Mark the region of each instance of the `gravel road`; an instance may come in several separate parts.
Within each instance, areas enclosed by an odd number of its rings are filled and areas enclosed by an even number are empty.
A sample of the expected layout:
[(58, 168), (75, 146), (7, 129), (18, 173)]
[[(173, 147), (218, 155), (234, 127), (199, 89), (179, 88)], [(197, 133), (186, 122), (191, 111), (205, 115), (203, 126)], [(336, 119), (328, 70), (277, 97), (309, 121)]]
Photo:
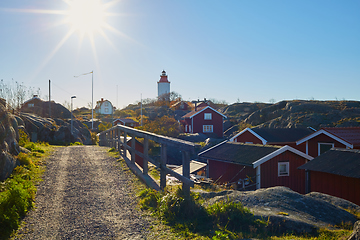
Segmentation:
[(108, 156), (105, 148), (94, 146), (73, 146), (57, 148), (47, 162), (47, 169), (44, 175), (44, 181), (39, 184), (36, 199), (36, 208), (27, 214), (24, 220), (25, 224), (18, 232), (14, 239), (147, 239), (147, 234), (150, 224), (136, 207), (136, 199), (131, 189), (127, 175), (119, 166), (115, 159)]

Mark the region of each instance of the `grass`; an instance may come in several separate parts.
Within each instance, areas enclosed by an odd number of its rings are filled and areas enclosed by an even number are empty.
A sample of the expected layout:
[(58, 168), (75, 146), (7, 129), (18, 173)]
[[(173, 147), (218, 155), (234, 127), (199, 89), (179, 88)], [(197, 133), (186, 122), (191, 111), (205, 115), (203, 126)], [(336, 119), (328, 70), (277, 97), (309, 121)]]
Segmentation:
[(30, 209), (34, 207), (34, 202), (36, 191), (36, 186), (41, 180), (41, 176), (45, 169), (45, 158), (50, 154), (52, 147), (45, 143), (34, 143), (26, 142), (23, 146), (32, 152), (28, 153), (21, 153), (16, 157), (19, 161), (21, 165), (16, 167), (10, 177), (0, 183), (0, 239), (8, 239), (12, 232), (13, 232), (19, 227), (20, 221)]

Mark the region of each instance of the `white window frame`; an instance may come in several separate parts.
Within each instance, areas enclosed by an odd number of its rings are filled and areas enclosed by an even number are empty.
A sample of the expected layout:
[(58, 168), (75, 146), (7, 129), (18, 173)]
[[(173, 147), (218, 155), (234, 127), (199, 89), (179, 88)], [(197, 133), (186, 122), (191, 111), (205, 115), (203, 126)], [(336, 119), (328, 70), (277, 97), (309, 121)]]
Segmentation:
[(185, 125), (185, 132), (189, 131), (188, 130), (188, 125)]
[(203, 125), (203, 133), (212, 133), (213, 131), (213, 125)]
[[(278, 162), (278, 177), (287, 176), (289, 176), (290, 169), (289, 168), (289, 162)], [(285, 165), (286, 171), (287, 172), (282, 173), (280, 172), (281, 166), (282, 166)]]
[(204, 120), (212, 120), (212, 113), (204, 113)]
[(333, 149), (334, 147), (334, 143), (328, 143), (322, 142), (318, 142), (318, 155), (319, 157), (321, 153), (320, 152), (320, 146), (323, 145), (331, 145)]

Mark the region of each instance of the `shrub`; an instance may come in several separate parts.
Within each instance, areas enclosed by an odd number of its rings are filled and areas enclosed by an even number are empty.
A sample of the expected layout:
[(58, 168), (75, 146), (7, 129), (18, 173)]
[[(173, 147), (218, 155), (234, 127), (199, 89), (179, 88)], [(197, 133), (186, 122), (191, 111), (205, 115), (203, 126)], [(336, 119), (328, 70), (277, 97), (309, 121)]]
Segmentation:
[(19, 129), (19, 146), (20, 146), (24, 147), (26, 143), (27, 144), (29, 141), (30, 143), (30, 140), (27, 134), (21, 129)]
[(17, 157), (17, 158), (19, 161), (21, 165), (29, 165), (33, 164), (31, 159), (29, 158), (28, 154), (20, 152)]

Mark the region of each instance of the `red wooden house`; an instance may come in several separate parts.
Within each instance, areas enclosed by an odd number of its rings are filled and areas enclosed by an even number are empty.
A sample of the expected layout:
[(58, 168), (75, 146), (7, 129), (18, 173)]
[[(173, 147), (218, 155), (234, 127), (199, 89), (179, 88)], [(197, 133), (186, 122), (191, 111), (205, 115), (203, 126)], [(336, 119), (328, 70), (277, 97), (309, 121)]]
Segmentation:
[(296, 169), (313, 158), (289, 146), (260, 145), (256, 144), (246, 144), (228, 141), (219, 144), (199, 154), (200, 159), (207, 162), (208, 166), (207, 171), (207, 177), (211, 178), (214, 182), (221, 183), (238, 183), (247, 190), (252, 190), (276, 186), (285, 186), (300, 193), (305, 193), (305, 171)]
[(346, 149), (332, 148), (332, 149), (322, 154), (299, 168), (308, 172), (308, 176), (306, 180), (307, 189), (306, 193), (311, 192), (319, 192), (342, 198), (350, 201), (360, 206), (360, 150), (354, 149)]
[(334, 147), (339, 148), (356, 149), (360, 149), (360, 128), (358, 127), (336, 128), (332, 128), (323, 128), (297, 141), (296, 144), (301, 148), (305, 148), (305, 153), (313, 157), (316, 157)]
[(135, 127), (139, 126), (139, 123), (131, 119), (127, 118), (119, 118), (115, 120), (114, 119), (113, 124), (114, 126), (118, 124), (121, 125), (127, 126), (130, 127)]
[(223, 129), (224, 131), (223, 122), (224, 118), (228, 118), (226, 116), (220, 113), (208, 105), (204, 107), (198, 107), (194, 110), (183, 116), (181, 122), (183, 126), (183, 131), (186, 133), (197, 133), (212, 134), (216, 134), (219, 138), (223, 137)]
[(230, 141), (235, 142), (249, 143), (267, 145), (272, 145), (283, 146), (287, 145), (299, 150), (305, 153), (305, 146), (300, 146), (296, 144), (296, 141), (308, 135), (312, 134), (316, 130), (309, 128), (247, 128), (230, 138)]

